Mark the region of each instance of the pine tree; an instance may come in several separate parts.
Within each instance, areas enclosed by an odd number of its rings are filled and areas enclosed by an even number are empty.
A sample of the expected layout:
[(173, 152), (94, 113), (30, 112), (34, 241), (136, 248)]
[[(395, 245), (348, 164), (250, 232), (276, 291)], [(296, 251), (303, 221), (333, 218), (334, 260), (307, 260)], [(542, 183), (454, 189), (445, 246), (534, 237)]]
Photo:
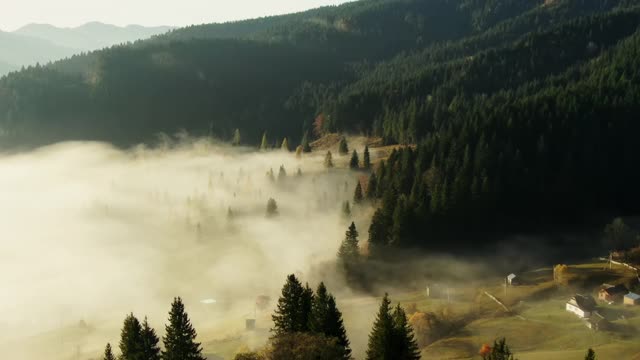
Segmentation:
[(273, 217), (278, 215), (278, 207), (276, 201), (272, 198), (270, 198), (267, 203), (267, 207), (266, 212), (267, 217)]
[(383, 256), (385, 248), (388, 244), (389, 233), (388, 226), (388, 222), (382, 209), (378, 209), (374, 214), (369, 229), (369, 234), (368, 243), (370, 256), (375, 258)]
[(142, 352), (144, 360), (161, 360), (161, 351), (159, 345), (159, 339), (156, 334), (155, 330), (149, 326), (146, 316), (142, 325), (142, 329), (141, 333), (142, 337)]
[(311, 311), (311, 306), (313, 299), (313, 292), (308, 288), (303, 287), (297, 278), (293, 274), (288, 276), (284, 286), (275, 311), (272, 317), (274, 327), (270, 330), (277, 336), (297, 332), (301, 332), (308, 331)]
[(344, 137), (342, 137), (339, 144), (339, 154), (344, 156), (348, 154), (349, 150), (346, 138)]
[(296, 149), (295, 155), (296, 153), (296, 158), (300, 159), (302, 157), (303, 149), (303, 148), (300, 144)]
[(332, 159), (332, 155), (330, 151), (328, 151), (325, 157), (324, 162), (324, 167), (328, 169), (335, 167)]
[(352, 264), (358, 261), (360, 255), (358, 242), (358, 237), (359, 235), (354, 222), (352, 222), (345, 234), (345, 238), (342, 243), (339, 249), (338, 254), (338, 259), (344, 264)]
[(401, 360), (418, 360), (421, 358), (420, 351), (411, 326), (407, 320), (406, 314), (399, 304), (398, 304), (394, 310), (392, 317), (394, 324), (394, 351), (395, 355), (394, 359)]
[(281, 165), (279, 170), (278, 179), (277, 177), (278, 182), (282, 182), (282, 181), (286, 180), (287, 174), (285, 169), (283, 165)]
[(262, 138), (260, 148), (261, 151), (266, 151), (269, 147), (267, 136), (267, 134), (268, 133), (264, 132)]
[(270, 168), (266, 175), (268, 180), (273, 183), (275, 180), (274, 172), (272, 168)]
[(239, 129), (235, 129), (234, 134), (232, 140), (232, 145), (235, 146), (239, 146), (241, 142), (241, 138), (240, 131)]
[(351, 216), (351, 209), (349, 201), (345, 201), (343, 204), (342, 209), (342, 217), (345, 219), (349, 219)]
[(169, 315), (169, 325), (166, 326), (166, 333), (163, 339), (165, 349), (162, 353), (162, 360), (207, 360), (202, 354), (202, 349), (199, 343), (195, 342), (197, 334), (190, 321), (187, 313), (185, 312), (184, 305), (180, 297), (176, 297), (173, 301)]
[(369, 178), (366, 194), (367, 199), (372, 200), (376, 198), (377, 194), (377, 177), (375, 173), (372, 173)]
[(368, 144), (365, 148), (363, 158), (363, 168), (367, 170), (370, 170), (371, 166), (370, 159), (370, 154), (368, 146)]
[(286, 137), (285, 137), (282, 142), (281, 146), (281, 150), (286, 151), (284, 152), (288, 152), (290, 151), (288, 141)]
[(354, 204), (360, 204), (362, 203), (364, 199), (362, 187), (360, 181), (358, 181), (357, 184), (354, 195)]
[(335, 299), (327, 290), (322, 281), (319, 285), (313, 300), (310, 325), (310, 330), (316, 333), (322, 334), (330, 338), (336, 338), (339, 345), (344, 348), (344, 353), (342, 358), (346, 360), (351, 358), (351, 354), (350, 343), (347, 337), (343, 322), (342, 315), (336, 306)]
[(595, 360), (597, 359), (595, 353), (595, 351), (593, 349), (589, 348), (587, 353), (585, 357), (585, 360)]
[(308, 136), (308, 132), (305, 132), (301, 144), (303, 153), (310, 153), (312, 150), (310, 146), (310, 142)]
[(352, 155), (350, 162), (350, 168), (353, 169), (358, 169), (359, 167), (359, 159), (358, 154), (356, 150), (353, 150)]
[(394, 322), (390, 313), (390, 302), (388, 298), (388, 294), (385, 294), (384, 298), (383, 298), (375, 321), (369, 337), (366, 355), (366, 360), (390, 360), (395, 359), (394, 346)]
[(129, 314), (125, 319), (121, 333), (121, 337), (119, 345), (120, 353), (120, 360), (142, 360), (143, 352), (142, 328), (140, 322), (133, 314)]
[(116, 360), (116, 358), (112, 351), (112, 347), (111, 346), (108, 342), (105, 348), (103, 360)]

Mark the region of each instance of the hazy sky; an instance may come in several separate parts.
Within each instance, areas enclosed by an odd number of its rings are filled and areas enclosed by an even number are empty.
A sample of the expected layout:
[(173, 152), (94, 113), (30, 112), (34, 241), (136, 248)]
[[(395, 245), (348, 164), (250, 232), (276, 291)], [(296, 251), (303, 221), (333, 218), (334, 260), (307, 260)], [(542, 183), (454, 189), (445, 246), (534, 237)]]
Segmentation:
[(178, 26), (235, 20), (299, 11), (325, 5), (333, 5), (346, 2), (345, 0), (185, 0), (0, 0), (0, 30), (11, 31), (29, 23), (47, 23), (64, 27), (77, 26), (90, 21), (98, 21), (120, 25), (136, 24), (147, 25), (169, 25)]

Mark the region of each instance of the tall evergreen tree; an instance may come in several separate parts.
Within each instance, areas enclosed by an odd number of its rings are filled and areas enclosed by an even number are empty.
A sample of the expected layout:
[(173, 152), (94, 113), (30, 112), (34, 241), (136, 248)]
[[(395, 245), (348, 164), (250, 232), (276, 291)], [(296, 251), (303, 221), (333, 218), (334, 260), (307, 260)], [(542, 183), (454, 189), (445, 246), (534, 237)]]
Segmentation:
[(390, 312), (390, 302), (386, 293), (383, 298), (371, 332), (369, 335), (368, 346), (366, 353), (366, 360), (395, 360), (394, 343), (394, 322)]
[(279, 169), (278, 179), (277, 177), (278, 182), (282, 182), (282, 181), (286, 180), (287, 174), (285, 169), (283, 165), (281, 165)]
[(112, 351), (112, 348), (110, 343), (107, 343), (106, 347), (105, 348), (103, 360), (116, 360), (116, 358)]
[(119, 345), (120, 353), (120, 360), (143, 360), (143, 349), (142, 328), (138, 319), (131, 313), (125, 318), (122, 330), (121, 331), (121, 337)]
[(312, 150), (310, 144), (309, 136), (308, 135), (308, 131), (305, 133), (301, 142), (302, 150), (305, 153), (310, 153)]
[(334, 166), (334, 165), (331, 152), (329, 150), (325, 156), (324, 163), (324, 167), (328, 169), (333, 168)]
[(353, 198), (354, 204), (360, 204), (363, 202), (364, 198), (362, 187), (360, 181), (358, 181), (356, 187), (354, 194), (354, 200)]
[(352, 213), (351, 211), (351, 207), (349, 201), (345, 201), (343, 204), (342, 209), (342, 216), (344, 219), (348, 219), (350, 218)]
[(161, 351), (159, 345), (159, 339), (154, 329), (149, 326), (146, 316), (143, 322), (141, 331), (142, 339), (142, 354), (144, 360), (161, 360)]
[(232, 140), (232, 145), (235, 146), (239, 146), (241, 142), (241, 138), (240, 131), (239, 129), (235, 129), (234, 134)]
[(339, 154), (345, 156), (343, 155), (347, 155), (349, 151), (348, 144), (346, 139), (343, 135), (343, 137), (341, 137), (339, 144)]
[(266, 151), (269, 147), (267, 136), (267, 134), (268, 133), (264, 132), (262, 138), (260, 148), (261, 151)]
[(358, 237), (359, 235), (354, 222), (352, 222), (345, 234), (345, 238), (342, 243), (339, 249), (338, 254), (338, 259), (344, 264), (352, 264), (358, 261), (360, 256), (358, 241)]
[(303, 148), (300, 144), (296, 149), (295, 153), (296, 157), (296, 158), (300, 159), (302, 157), (303, 149)]
[(347, 337), (343, 322), (342, 315), (338, 309), (334, 298), (327, 290), (324, 283), (320, 282), (313, 300), (310, 325), (310, 330), (314, 332), (322, 334), (330, 338), (337, 338), (338, 344), (344, 348), (344, 353), (342, 358), (346, 360), (351, 358), (351, 354), (350, 343)]
[(377, 177), (375, 173), (371, 173), (368, 183), (367, 187), (366, 194), (367, 199), (372, 200), (376, 198), (377, 194)]
[(587, 353), (585, 357), (585, 360), (595, 360), (597, 359), (595, 353), (595, 351), (593, 349), (589, 348)]
[(368, 144), (365, 148), (363, 158), (363, 168), (367, 170), (370, 170), (371, 166), (370, 158), (370, 154)]
[(290, 150), (287, 138), (285, 137), (282, 142), (281, 146), (281, 150), (286, 151), (284, 152), (289, 152)]
[(394, 324), (394, 345), (395, 353), (394, 360), (418, 360), (421, 358), (420, 351), (411, 326), (408, 322), (406, 314), (399, 304), (398, 304), (394, 310), (392, 316)]
[(385, 249), (388, 244), (389, 234), (388, 221), (382, 209), (378, 209), (373, 215), (369, 229), (369, 234), (368, 243), (370, 256), (374, 258), (378, 258), (383, 256)]
[(359, 157), (357, 151), (354, 149), (352, 153), (352, 156), (350, 160), (350, 168), (353, 169), (358, 169), (359, 167)]
[(278, 215), (278, 207), (276, 202), (275, 199), (271, 198), (270, 198), (267, 203), (266, 216), (269, 217), (273, 217)]
[(199, 343), (195, 342), (197, 334), (190, 321), (187, 313), (185, 312), (184, 305), (180, 297), (176, 297), (173, 301), (169, 315), (169, 325), (166, 326), (166, 333), (163, 339), (165, 349), (162, 353), (162, 360), (207, 360), (202, 354), (202, 349)]
[(310, 289), (303, 287), (295, 275), (291, 274), (287, 278), (280, 297), (278, 301), (277, 307), (272, 317), (274, 327), (270, 330), (277, 336), (297, 332), (303, 332), (309, 330), (309, 322), (311, 310), (311, 306), (313, 298)]

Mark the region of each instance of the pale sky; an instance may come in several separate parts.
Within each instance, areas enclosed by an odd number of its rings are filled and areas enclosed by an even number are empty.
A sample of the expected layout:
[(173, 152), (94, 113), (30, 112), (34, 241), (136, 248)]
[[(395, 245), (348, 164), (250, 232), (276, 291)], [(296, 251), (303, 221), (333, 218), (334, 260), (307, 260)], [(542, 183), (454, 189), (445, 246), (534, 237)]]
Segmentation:
[(138, 24), (147, 26), (160, 25), (182, 26), (186, 25), (236, 20), (294, 12), (326, 5), (333, 5), (346, 2), (348, 0), (0, 0), (0, 30), (11, 31), (30, 23), (45, 23), (63, 27), (73, 27), (92, 21), (98, 21), (118, 25)]

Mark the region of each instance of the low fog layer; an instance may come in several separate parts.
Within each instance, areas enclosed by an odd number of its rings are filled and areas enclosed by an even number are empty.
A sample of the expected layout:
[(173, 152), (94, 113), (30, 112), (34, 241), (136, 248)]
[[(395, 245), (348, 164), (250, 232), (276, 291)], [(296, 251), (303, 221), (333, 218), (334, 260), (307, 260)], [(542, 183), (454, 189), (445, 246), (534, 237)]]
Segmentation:
[[(317, 281), (308, 274), (313, 267), (333, 259), (347, 227), (340, 211), (341, 202), (352, 198), (357, 173), (336, 169), (328, 173), (323, 166), (324, 153), (310, 154), (298, 160), (293, 153), (278, 151), (261, 153), (251, 149), (234, 148), (196, 140), (185, 145), (125, 151), (100, 143), (64, 143), (27, 153), (0, 156), (0, 226), (3, 235), (0, 247), (0, 281), (3, 290), (0, 299), (0, 352), (15, 359), (37, 358), (46, 355), (48, 359), (88, 358), (96, 355), (107, 341), (117, 344), (121, 322), (130, 311), (140, 317), (149, 316), (150, 322), (162, 335), (170, 303), (174, 296), (182, 296), (202, 341), (211, 340), (202, 336), (222, 336), (221, 328), (230, 331), (243, 329), (245, 318), (254, 316), (256, 296), (264, 295), (272, 297), (267, 314), (273, 307), (287, 273), (299, 273), (305, 281)], [(356, 209), (354, 217), (364, 239), (371, 209)], [(276, 199), (280, 215), (273, 218), (265, 217), (268, 198)], [(278, 182), (278, 171), (281, 165), (287, 170), (287, 179)], [(275, 183), (266, 174), (271, 168), (274, 173)], [(335, 156), (337, 162), (347, 162), (346, 158)], [(299, 167), (303, 176), (295, 176)]]

